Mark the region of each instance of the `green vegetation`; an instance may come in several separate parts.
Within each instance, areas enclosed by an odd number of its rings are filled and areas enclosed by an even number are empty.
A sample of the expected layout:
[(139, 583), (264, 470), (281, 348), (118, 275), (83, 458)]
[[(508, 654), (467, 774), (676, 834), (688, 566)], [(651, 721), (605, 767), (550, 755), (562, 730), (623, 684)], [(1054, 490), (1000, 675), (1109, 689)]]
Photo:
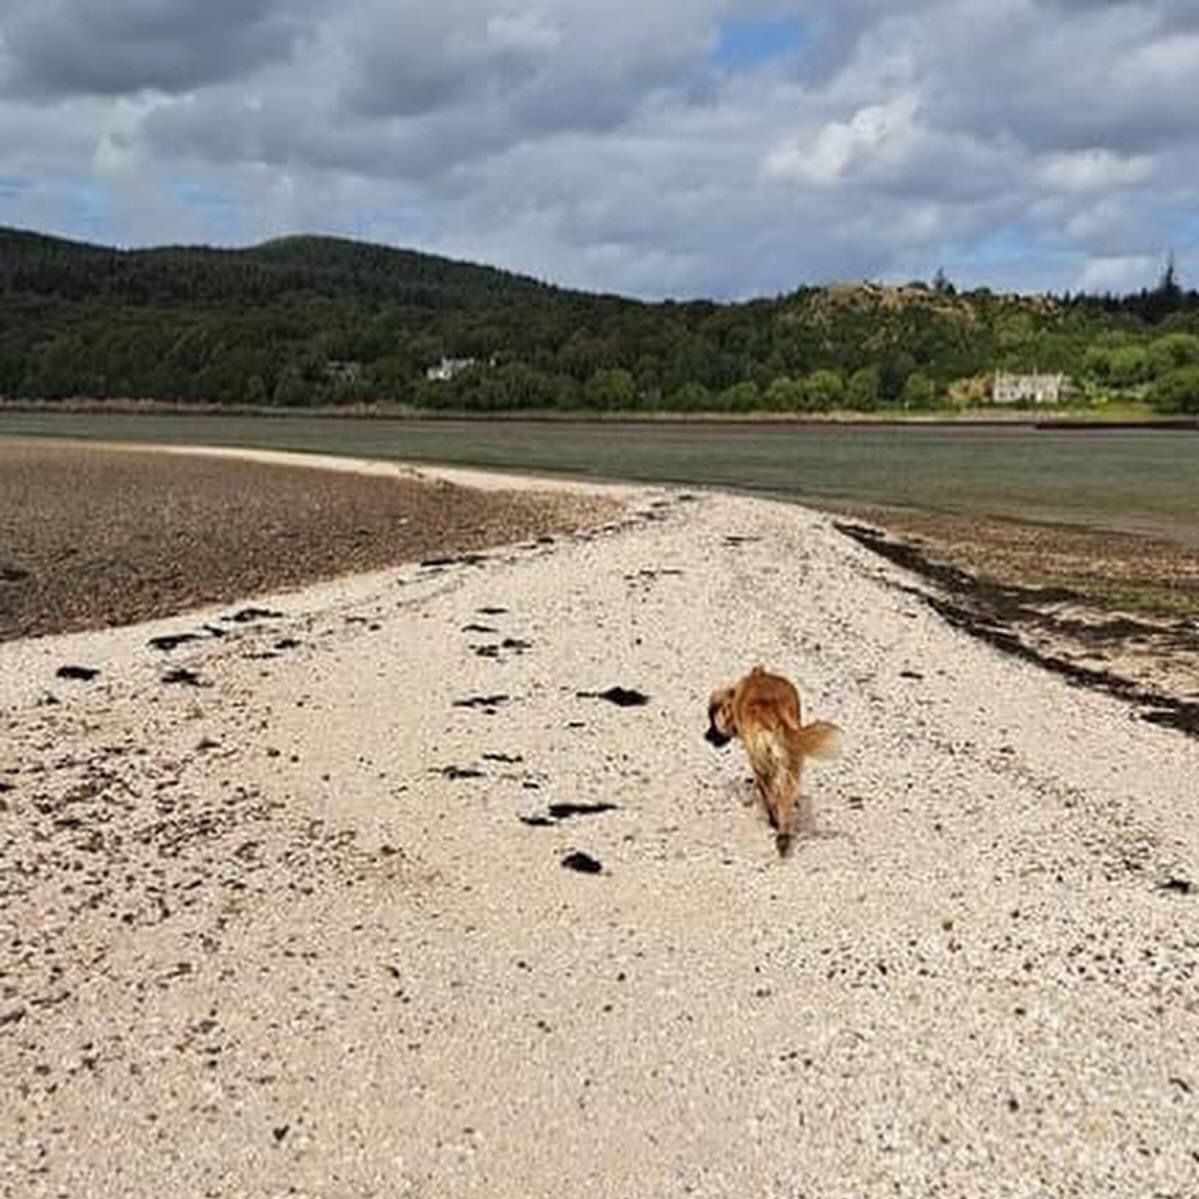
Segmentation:
[[(1199, 293), (1183, 291), (1169, 266), (1157, 288), (1124, 297), (1012, 297), (981, 290), (959, 294), (942, 275), (933, 285), (805, 287), (776, 298), (724, 304), (705, 301), (649, 303), (565, 290), (506, 272), (412, 252), (329, 238), (294, 237), (240, 250), (176, 247), (125, 252), (0, 228), (0, 396), (54, 400), (76, 396), (292, 407), (385, 400), (431, 410), (491, 412), (540, 409), (821, 412), (837, 409), (933, 411), (978, 402), (990, 371), (1063, 371), (1076, 382), (1075, 403), (1148, 401), (1163, 412), (1199, 413)], [(474, 361), (444, 381), (426, 376), (444, 357)]]

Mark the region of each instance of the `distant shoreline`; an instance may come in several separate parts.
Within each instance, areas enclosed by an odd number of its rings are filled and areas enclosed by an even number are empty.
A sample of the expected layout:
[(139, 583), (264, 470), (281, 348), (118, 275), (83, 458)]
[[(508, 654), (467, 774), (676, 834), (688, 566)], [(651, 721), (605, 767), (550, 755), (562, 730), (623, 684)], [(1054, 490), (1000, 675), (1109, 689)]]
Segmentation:
[(351, 420), (477, 422), (523, 422), (556, 424), (719, 425), (846, 427), (858, 425), (874, 427), (1013, 427), (1042, 429), (1097, 430), (1134, 429), (1199, 431), (1199, 417), (1105, 417), (1092, 410), (1055, 410), (1050, 414), (1024, 408), (1005, 411), (986, 407), (965, 408), (956, 413), (916, 411), (906, 414), (845, 410), (817, 413), (767, 411), (739, 413), (715, 411), (673, 412), (666, 410), (619, 410), (615, 411), (524, 409), (493, 411), (427, 409), (388, 404), (359, 404), (339, 406), (288, 407), (191, 403), (145, 399), (103, 400), (76, 398), (58, 401), (0, 398), (0, 412), (185, 416), (248, 416), (276, 419), (314, 418)]

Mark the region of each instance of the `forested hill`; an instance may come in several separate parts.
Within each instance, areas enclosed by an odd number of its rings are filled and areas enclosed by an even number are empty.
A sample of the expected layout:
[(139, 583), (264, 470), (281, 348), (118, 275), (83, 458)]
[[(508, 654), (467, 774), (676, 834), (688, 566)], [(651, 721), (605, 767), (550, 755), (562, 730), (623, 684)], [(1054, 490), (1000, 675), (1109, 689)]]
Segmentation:
[(27, 293), (72, 300), (104, 298), (117, 303), (177, 305), (275, 302), (291, 293), (308, 292), (348, 302), (390, 302), (422, 307), (483, 307), (499, 302), (523, 302), (553, 290), (531, 279), (492, 268), (405, 250), (334, 238), (299, 236), (278, 238), (246, 249), (171, 246), (136, 250), (119, 250), (0, 227), (0, 286), (8, 293)]
[[(1157, 288), (1128, 297), (1011, 297), (982, 290), (959, 294), (943, 279), (933, 285), (804, 287), (784, 296), (736, 304), (701, 301), (650, 303), (567, 290), (504, 271), (410, 251), (327, 237), (287, 237), (244, 249), (190, 247), (120, 250), (0, 228), (0, 396), (21, 398), (110, 397), (284, 405), (389, 400), (429, 407), (486, 410), (547, 407), (818, 410), (838, 407), (927, 406), (978, 397), (982, 377), (995, 369), (1065, 371), (1087, 395), (1147, 394), (1166, 407), (1188, 407), (1188, 372), (1199, 372), (1199, 295), (1180, 289), (1169, 269)], [(443, 357), (474, 361), (447, 381), (426, 377)]]

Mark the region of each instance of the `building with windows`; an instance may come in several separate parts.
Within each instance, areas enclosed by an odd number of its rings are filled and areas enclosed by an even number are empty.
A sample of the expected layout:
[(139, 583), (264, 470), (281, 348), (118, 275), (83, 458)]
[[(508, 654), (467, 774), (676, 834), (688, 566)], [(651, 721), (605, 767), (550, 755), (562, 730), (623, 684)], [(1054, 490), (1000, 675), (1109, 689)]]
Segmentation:
[(448, 381), (477, 362), (475, 358), (452, 358), (443, 356), (438, 364), (427, 368), (426, 373), (426, 378), (431, 381)]
[(1029, 402), (1035, 404), (1050, 404), (1060, 402), (1067, 389), (1067, 378), (1063, 373), (1043, 374), (1020, 374), (996, 371), (992, 387), (992, 401), (997, 404), (1013, 404)]

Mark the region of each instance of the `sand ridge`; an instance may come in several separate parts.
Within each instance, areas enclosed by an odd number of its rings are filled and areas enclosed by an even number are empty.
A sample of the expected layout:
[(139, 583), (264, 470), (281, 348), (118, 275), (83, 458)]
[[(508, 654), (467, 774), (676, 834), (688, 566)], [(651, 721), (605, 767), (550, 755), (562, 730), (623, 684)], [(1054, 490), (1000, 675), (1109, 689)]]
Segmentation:
[[(902, 584), (911, 580), (838, 533), (829, 519), (793, 506), (668, 489), (625, 489), (625, 513), (605, 528), (341, 581), (260, 602), (243, 622), (231, 608), (130, 629), (0, 646), (5, 904), (0, 1069), (17, 1094), (0, 1116), (0, 1185), (11, 1195), (1061, 1195), (1189, 1193), (1199, 1175), (1195, 903), (1199, 746), (1111, 698), (1081, 691), (947, 627)], [(745, 762), (702, 742), (707, 691), (758, 660), (796, 677), (808, 711), (846, 729), (845, 758), (808, 776), (822, 834), (780, 865), (761, 815), (743, 806)], [(617, 685), (646, 694), (644, 707), (620, 707), (597, 697)], [(53, 677), (66, 660), (102, 669), (90, 683)], [(149, 637), (222, 629), (163, 651)], [(574, 851), (603, 864), (594, 876), (561, 867)]]

